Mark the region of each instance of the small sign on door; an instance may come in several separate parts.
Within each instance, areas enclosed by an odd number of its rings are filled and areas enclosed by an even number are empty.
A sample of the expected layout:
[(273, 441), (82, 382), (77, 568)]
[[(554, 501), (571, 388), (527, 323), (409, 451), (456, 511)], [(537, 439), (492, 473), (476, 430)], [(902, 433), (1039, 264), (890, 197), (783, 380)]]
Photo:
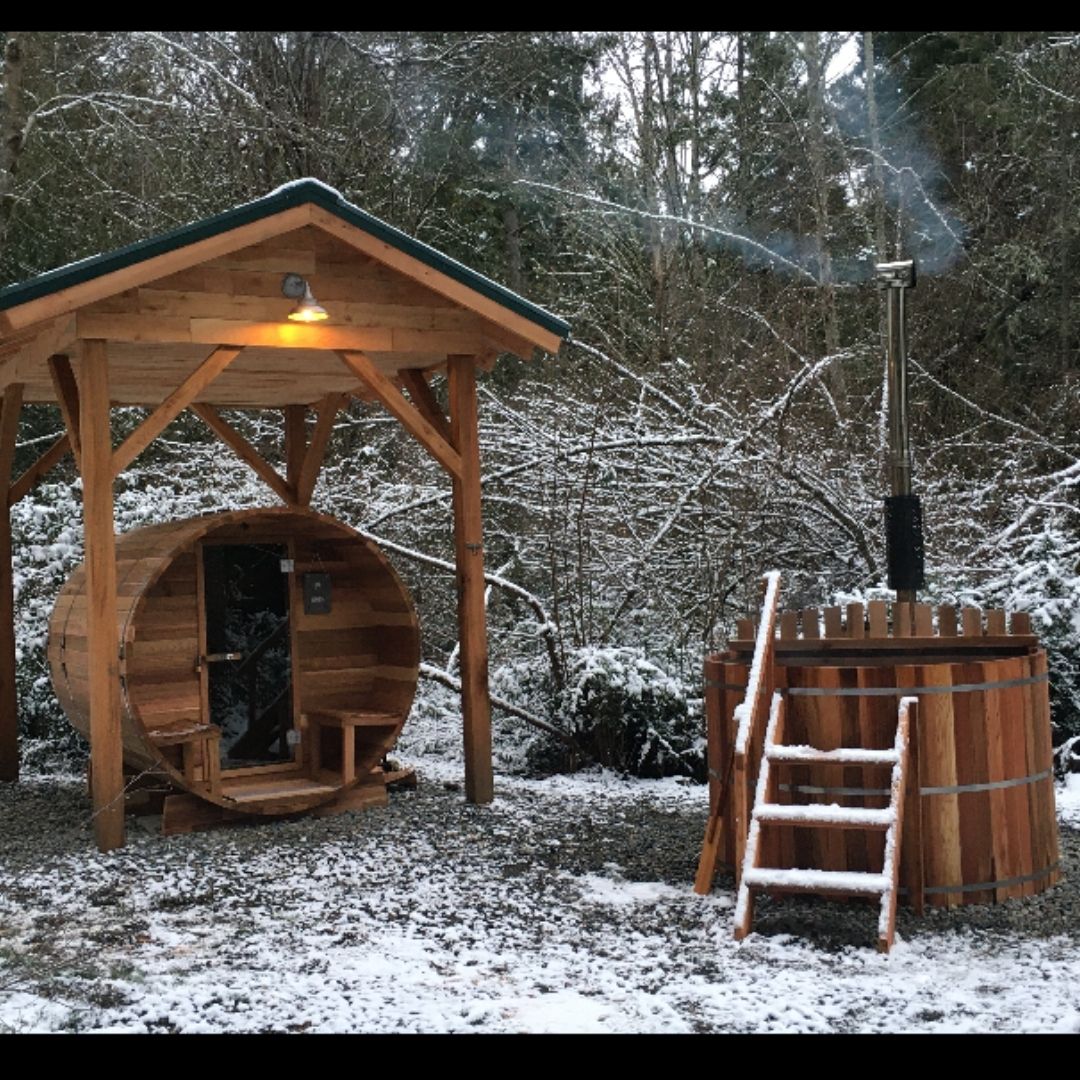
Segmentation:
[(308, 572), (303, 575), (303, 593), (304, 613), (310, 615), (331, 613), (331, 589), (330, 574), (325, 572)]

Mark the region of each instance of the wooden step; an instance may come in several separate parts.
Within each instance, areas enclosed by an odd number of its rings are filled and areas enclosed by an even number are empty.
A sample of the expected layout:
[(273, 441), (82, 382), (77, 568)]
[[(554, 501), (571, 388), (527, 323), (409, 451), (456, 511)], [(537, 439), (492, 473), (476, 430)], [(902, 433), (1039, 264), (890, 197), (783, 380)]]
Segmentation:
[(769, 761), (787, 763), (810, 764), (878, 765), (883, 766), (893, 766), (899, 759), (895, 749), (883, 750), (870, 750), (858, 748), (843, 748), (826, 751), (806, 745), (774, 745), (766, 748), (765, 756)]
[(743, 880), (749, 889), (781, 889), (785, 891), (855, 896), (880, 896), (890, 888), (891, 882), (887, 875), (852, 871), (830, 871), (814, 869), (783, 869), (754, 867), (744, 871)]
[(286, 800), (305, 801), (310, 798), (325, 795), (329, 795), (338, 790), (338, 785), (324, 783), (303, 777), (292, 779), (269, 779), (261, 783), (247, 783), (233, 786), (226, 780), (222, 786), (222, 793), (236, 803), (248, 805), (259, 802), (279, 802)]
[(350, 710), (314, 710), (305, 713), (308, 721), (321, 727), (349, 728), (362, 727), (376, 727), (387, 728), (396, 727), (401, 721), (400, 714), (372, 711)]
[(147, 733), (152, 743), (157, 746), (173, 746), (204, 739), (209, 740), (219, 740), (221, 735), (221, 729), (215, 725), (179, 721), (165, 726), (147, 729)]
[(842, 807), (835, 804), (790, 805), (782, 804), (763, 804), (754, 809), (753, 818), (765, 824), (782, 824), (800, 827), (831, 827), (845, 829), (878, 830), (885, 831), (894, 823), (895, 815), (891, 808), (877, 809)]

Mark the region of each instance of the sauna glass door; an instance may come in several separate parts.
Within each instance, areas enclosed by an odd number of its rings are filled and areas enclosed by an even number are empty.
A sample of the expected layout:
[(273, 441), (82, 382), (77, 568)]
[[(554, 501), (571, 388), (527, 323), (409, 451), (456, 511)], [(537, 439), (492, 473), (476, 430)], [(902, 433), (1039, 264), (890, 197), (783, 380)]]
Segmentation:
[(289, 735), (293, 726), (289, 610), (288, 548), (281, 544), (205, 544), (202, 549), (206, 633), (203, 660), (206, 673), (210, 720), (221, 729), (222, 768), (227, 769), (289, 761), (293, 756)]

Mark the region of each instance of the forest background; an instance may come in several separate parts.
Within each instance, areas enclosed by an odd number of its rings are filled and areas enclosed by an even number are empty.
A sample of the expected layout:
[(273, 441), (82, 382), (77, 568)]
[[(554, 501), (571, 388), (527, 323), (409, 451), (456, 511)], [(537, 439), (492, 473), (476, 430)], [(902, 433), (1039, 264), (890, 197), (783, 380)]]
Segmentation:
[[(209, 216), (301, 177), (318, 177), (356, 204), (566, 318), (574, 335), (557, 359), (501, 361), (480, 387), (493, 689), (504, 717), (498, 737), (503, 759), (535, 770), (565, 765), (564, 744), (528, 722), (540, 719), (578, 742), (577, 757), (640, 773), (702, 776), (701, 660), (756, 604), (762, 571), (781, 569), (787, 608), (892, 595), (884, 588), (885, 411), (881, 297), (870, 280), (874, 260), (915, 257), (921, 275), (909, 300), (915, 485), (924, 505), (929, 600), (1030, 611), (1050, 653), (1058, 743), (1080, 734), (1080, 93), (1080, 33), (818, 32), (447, 33), (391, 32), (78, 33), (0, 31), (0, 285)], [(449, 485), (380, 408), (355, 401), (341, 417), (314, 504), (380, 541), (414, 590), (425, 632), (421, 711), (452, 710), (456, 657)], [(21, 718), (32, 763), (79, 751), (51, 692), (43, 645), (56, 591), (82, 555), (78, 484), (69, 464), (14, 509)], [(117, 528), (272, 500), (192, 417), (181, 418), (117, 484)], [(16, 471), (62, 431), (57, 409), (27, 408)], [(230, 416), (273, 461), (281, 457), (281, 418), (267, 413)], [(122, 411), (116, 438), (142, 414)]]

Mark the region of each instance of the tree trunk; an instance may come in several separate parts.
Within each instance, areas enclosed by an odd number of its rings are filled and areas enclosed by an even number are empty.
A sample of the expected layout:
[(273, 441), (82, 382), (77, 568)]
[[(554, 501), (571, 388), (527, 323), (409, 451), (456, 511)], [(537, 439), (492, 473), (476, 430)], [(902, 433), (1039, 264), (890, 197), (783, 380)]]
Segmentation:
[(15, 181), (24, 139), (23, 133), (24, 123), (21, 88), (24, 69), (23, 35), (16, 32), (8, 35), (3, 54), (3, 118), (0, 136), (0, 258), (6, 248), (7, 238), (15, 200)]
[(880, 134), (875, 85), (875, 66), (873, 36), (871, 30), (863, 33), (864, 59), (864, 72), (866, 91), (868, 130), (872, 156), (874, 240), (877, 260), (886, 260), (886, 246), (883, 173)]
[[(808, 129), (807, 146), (812, 178), (815, 216), (815, 236), (818, 261), (818, 278), (822, 293), (822, 303), (825, 331), (825, 346), (827, 355), (834, 355), (838, 350), (839, 335), (829, 240), (828, 189), (825, 159), (824, 89), (819, 36), (816, 31), (804, 32), (804, 45), (808, 74)], [(830, 370), (832, 387), (837, 390), (839, 377), (835, 366)]]

